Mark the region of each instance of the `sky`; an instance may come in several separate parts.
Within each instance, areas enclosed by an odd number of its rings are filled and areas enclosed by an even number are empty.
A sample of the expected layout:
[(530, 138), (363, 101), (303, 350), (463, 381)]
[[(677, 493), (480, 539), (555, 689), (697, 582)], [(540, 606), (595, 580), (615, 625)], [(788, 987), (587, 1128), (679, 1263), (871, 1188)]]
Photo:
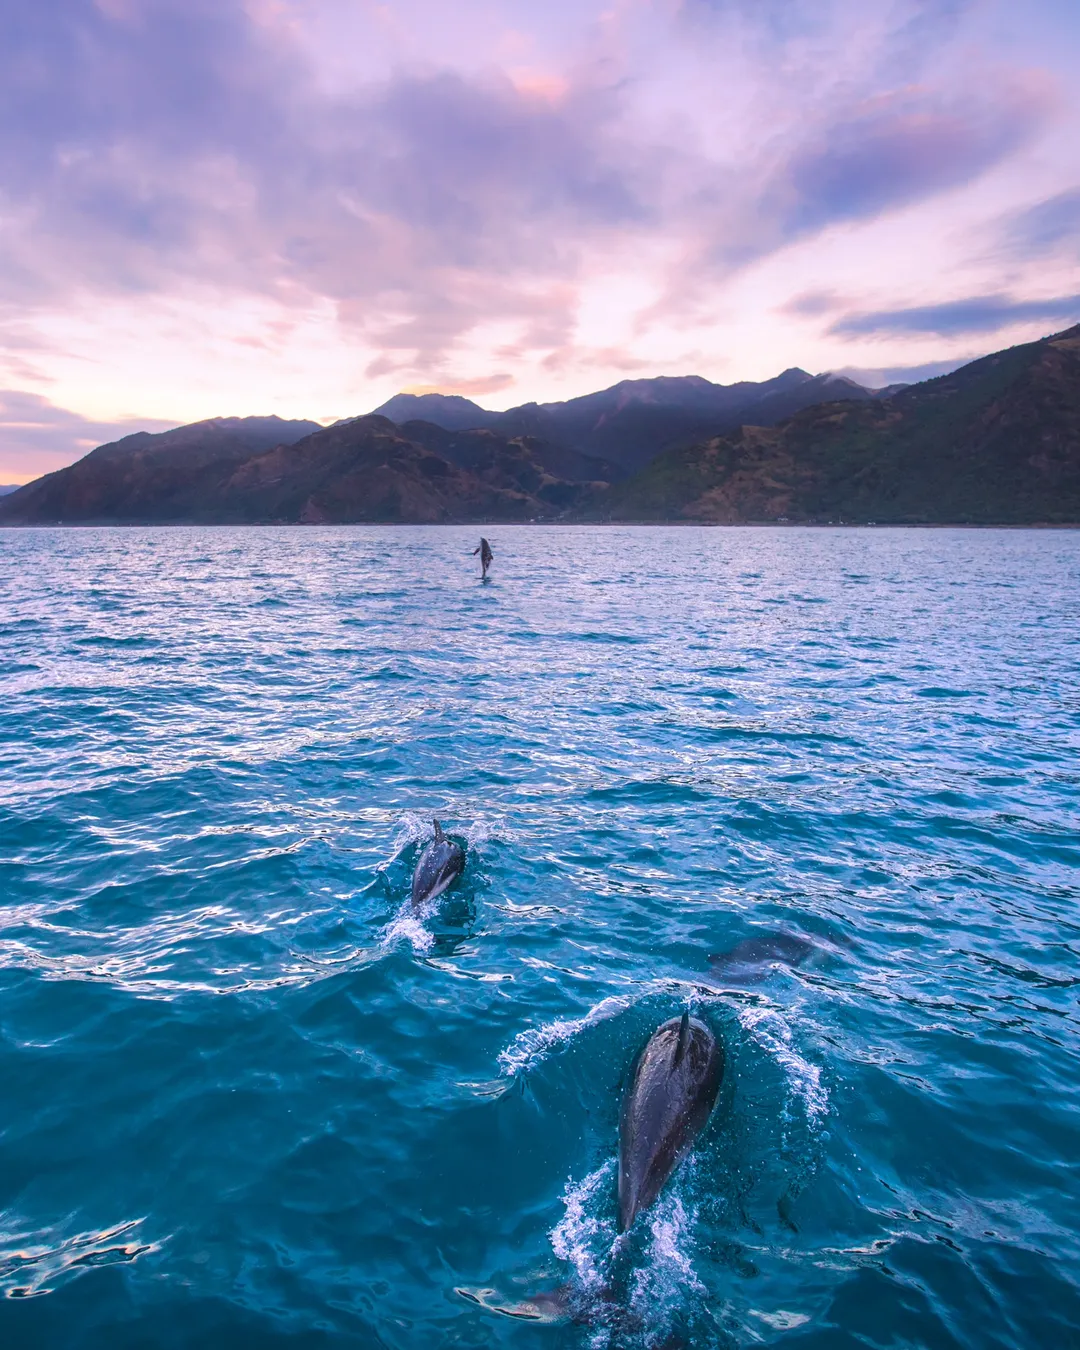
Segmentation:
[(847, 372), (872, 384), (931, 377), (976, 356), (1080, 322), (1080, 18), (1075, 0), (524, 0), (5, 0), (0, 9), (0, 483), (27, 481), (118, 435), (221, 415), (274, 414), (327, 421), (370, 410), (398, 390), (460, 392), (491, 408), (571, 397), (634, 376), (695, 373), (720, 382), (767, 378), (790, 366)]

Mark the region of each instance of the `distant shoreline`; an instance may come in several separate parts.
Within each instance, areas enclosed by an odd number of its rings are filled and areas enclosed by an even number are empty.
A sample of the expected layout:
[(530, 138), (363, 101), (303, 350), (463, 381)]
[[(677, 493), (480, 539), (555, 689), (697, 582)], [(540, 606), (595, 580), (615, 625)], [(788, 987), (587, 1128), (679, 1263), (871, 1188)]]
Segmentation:
[(601, 521), (539, 520), (534, 521), (476, 520), (471, 521), (413, 522), (408, 521), (282, 522), (122, 521), (34, 523), (0, 522), (0, 530), (21, 531), (25, 530), (164, 529), (282, 529), (305, 530), (363, 528), (458, 529), (477, 529), (562, 528), (575, 529), (642, 528), (866, 530), (1080, 530), (1080, 522), (876, 522), (750, 521), (731, 522), (655, 520)]

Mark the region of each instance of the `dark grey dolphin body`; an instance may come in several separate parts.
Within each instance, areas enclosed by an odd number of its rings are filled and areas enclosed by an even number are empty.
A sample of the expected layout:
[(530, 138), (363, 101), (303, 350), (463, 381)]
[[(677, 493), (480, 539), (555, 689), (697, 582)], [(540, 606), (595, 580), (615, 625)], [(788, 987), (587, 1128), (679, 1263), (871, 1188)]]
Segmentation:
[(414, 906), (421, 906), (441, 894), (454, 882), (464, 869), (465, 855), (461, 847), (446, 837), (439, 821), (434, 820), (435, 838), (423, 851), (415, 869), (412, 885), (412, 902)]
[(621, 1123), (618, 1189), (620, 1232), (628, 1229), (638, 1213), (652, 1204), (707, 1122), (717, 1098), (724, 1071), (724, 1054), (713, 1033), (701, 1022), (686, 1014), (663, 1024), (649, 1040), (636, 1063), (631, 1090), (624, 1104)]
[(794, 968), (799, 967), (818, 949), (813, 943), (794, 934), (780, 931), (772, 933), (764, 933), (742, 940), (726, 953), (709, 956), (709, 966), (722, 974), (729, 983), (742, 984), (758, 983), (767, 976), (771, 967), (778, 964)]

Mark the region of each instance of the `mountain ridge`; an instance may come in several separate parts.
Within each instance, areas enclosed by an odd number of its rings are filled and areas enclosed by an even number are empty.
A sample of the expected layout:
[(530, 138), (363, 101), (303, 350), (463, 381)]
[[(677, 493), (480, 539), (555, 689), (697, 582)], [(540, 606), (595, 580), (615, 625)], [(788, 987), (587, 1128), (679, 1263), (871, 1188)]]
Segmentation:
[(720, 436), (661, 453), (644, 471), (594, 503), (598, 518), (617, 520), (681, 520), (708, 523), (845, 520), (905, 524), (1080, 524), (1080, 327), (983, 357), (946, 375), (902, 389), (886, 399), (817, 404), (774, 427), (743, 426), (735, 435)]
[(748, 421), (768, 425), (822, 399), (835, 397), (838, 388), (849, 398), (873, 398), (877, 393), (846, 377), (827, 372), (814, 377), (796, 366), (769, 380), (717, 384), (700, 376), (665, 376), (623, 380), (605, 389), (561, 401), (544, 403), (530, 402), (499, 412), (487, 410), (461, 396), (430, 393), (420, 395), (398, 394), (373, 411), (399, 423), (421, 420), (452, 430), (488, 428), (511, 438), (526, 435), (604, 461), (619, 476), (629, 476), (643, 468), (660, 450), (695, 437), (732, 429)]
[[(161, 433), (138, 433), (95, 449), (80, 461), (0, 498), (0, 523), (193, 523), (574, 520), (741, 522), (856, 520), (904, 523), (1080, 523), (1080, 332), (1080, 326), (982, 358), (944, 376), (879, 395), (838, 374), (812, 376), (796, 368), (753, 387), (752, 417), (732, 426), (721, 405), (746, 399), (745, 388), (714, 386), (698, 377), (659, 377), (663, 381), (630, 381), (561, 405), (554, 422), (540, 405), (525, 405), (483, 427), (448, 428), (420, 418), (397, 423), (376, 412), (331, 425), (271, 418), (213, 419)], [(412, 395), (398, 413), (415, 409)], [(694, 401), (715, 409), (702, 415)], [(608, 443), (613, 454), (594, 453)]]

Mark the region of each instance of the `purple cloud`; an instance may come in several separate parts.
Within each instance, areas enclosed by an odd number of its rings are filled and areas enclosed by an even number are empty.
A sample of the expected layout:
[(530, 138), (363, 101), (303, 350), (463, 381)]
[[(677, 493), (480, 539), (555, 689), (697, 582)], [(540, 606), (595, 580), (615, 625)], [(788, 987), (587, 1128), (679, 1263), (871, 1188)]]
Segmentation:
[[(514, 0), (482, 12), (468, 0), (453, 22), (430, 0), (385, 7), (292, 0), (11, 0), (0, 8), (0, 325), (48, 313), (50, 342), (70, 314), (114, 303), (128, 326), (145, 298), (210, 314), (218, 300), (245, 315), (287, 309), (330, 330), (336, 315), (365, 375), (415, 384), (585, 368), (590, 360), (633, 369), (658, 349), (640, 341), (653, 324), (679, 346), (681, 330), (716, 312), (729, 274), (841, 221), (866, 220), (968, 182), (1018, 151), (1047, 118), (1049, 82), (1002, 74), (988, 96), (983, 72), (940, 56), (973, 11), (967, 0), (897, 0), (877, 14), (846, 0), (726, 0), (718, 4), (533, 6)], [(811, 278), (819, 293), (848, 281)], [(1024, 228), (1057, 229), (1049, 216)], [(335, 38), (349, 54), (326, 53)], [(46, 358), (36, 374), (55, 378)]]
[(107, 443), (139, 430), (158, 432), (176, 424), (155, 419), (121, 419), (114, 421), (95, 421), (54, 405), (42, 396), (18, 391), (0, 391), (0, 483), (21, 483), (69, 464), (100, 444)]
[(797, 235), (816, 230), (835, 221), (870, 217), (966, 183), (1016, 151), (1044, 121), (1050, 103), (1045, 93), (1033, 87), (999, 88), (993, 100), (971, 99), (944, 103), (924, 95), (905, 94), (872, 100), (865, 108), (834, 122), (793, 153), (775, 193), (784, 202), (787, 231)]
[(1042, 257), (1065, 245), (1080, 253), (1080, 187), (1056, 195), (1022, 211), (1011, 214), (1003, 223), (1002, 236), (1007, 250), (1019, 258)]
[(974, 333), (992, 333), (1023, 323), (1043, 322), (1065, 326), (1080, 320), (1080, 295), (1040, 301), (1017, 301), (1003, 295), (989, 295), (934, 305), (848, 315), (833, 324), (829, 330), (831, 334), (844, 337), (907, 334), (931, 334), (946, 336)]
[(557, 98), (540, 96), (497, 72), (470, 76), (451, 71), (393, 73), (345, 95), (322, 90), (296, 47), (252, 23), (241, 0), (149, 0), (145, 3), (17, 0), (0, 10), (0, 162), (3, 198), (15, 206), (0, 274), (0, 300), (22, 305), (54, 301), (86, 287), (107, 292), (167, 291), (193, 280), (290, 300), (318, 296), (333, 301), (346, 321), (368, 329), (377, 343), (423, 365), (478, 321), (510, 316), (567, 327), (573, 298), (557, 284), (576, 276), (583, 245), (604, 231), (640, 229), (649, 219), (660, 157), (619, 133), (619, 91), (581, 83)]

